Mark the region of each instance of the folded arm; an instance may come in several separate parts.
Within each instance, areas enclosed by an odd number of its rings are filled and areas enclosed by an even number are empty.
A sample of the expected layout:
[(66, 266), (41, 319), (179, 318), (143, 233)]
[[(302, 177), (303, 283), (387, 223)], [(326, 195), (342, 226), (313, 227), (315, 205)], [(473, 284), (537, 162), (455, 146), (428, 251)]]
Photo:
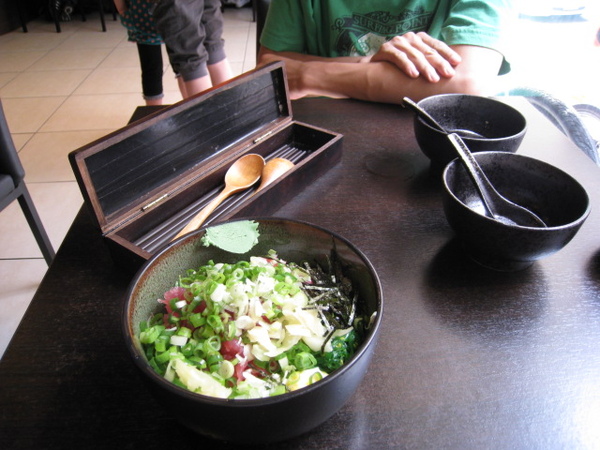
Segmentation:
[[(439, 93), (464, 93), (478, 95), (490, 95), (497, 92), (496, 84), (497, 76), (502, 60), (502, 54), (488, 48), (465, 45), (434, 48), (430, 53), (425, 47), (408, 57), (405, 51), (396, 52), (399, 45), (392, 43), (390, 47), (384, 49), (372, 57), (364, 57), (326, 58), (290, 52), (275, 52), (262, 46), (258, 60), (259, 66), (277, 60), (285, 61), (291, 97), (298, 98), (309, 96), (325, 96), (337, 98), (353, 98), (370, 101), (402, 104), (402, 99), (407, 96), (415, 100)], [(408, 46), (415, 49), (415, 43)]]

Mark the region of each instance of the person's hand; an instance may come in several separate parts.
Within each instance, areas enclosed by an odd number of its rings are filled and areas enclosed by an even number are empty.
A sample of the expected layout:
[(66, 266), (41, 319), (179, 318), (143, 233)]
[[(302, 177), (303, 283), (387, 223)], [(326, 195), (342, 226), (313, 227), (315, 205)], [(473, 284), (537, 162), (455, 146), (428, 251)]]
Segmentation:
[(386, 61), (395, 65), (407, 75), (412, 78), (424, 77), (428, 81), (433, 83), (437, 82), (442, 78), (451, 78), (455, 73), (454, 69), (461, 61), (460, 56), (445, 43), (430, 36), (423, 32), (416, 33), (410, 32), (403, 35), (395, 37), (383, 44), (377, 53), (371, 57), (370, 62)]

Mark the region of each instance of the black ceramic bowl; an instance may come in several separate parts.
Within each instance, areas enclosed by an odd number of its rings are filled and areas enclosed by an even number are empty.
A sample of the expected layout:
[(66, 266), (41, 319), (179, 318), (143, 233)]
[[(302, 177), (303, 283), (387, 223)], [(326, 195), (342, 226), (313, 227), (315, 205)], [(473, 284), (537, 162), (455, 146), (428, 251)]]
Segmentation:
[[(347, 240), (322, 228), (302, 222), (276, 218), (254, 219), (259, 225), (260, 236), (258, 244), (246, 254), (232, 254), (213, 246), (207, 247), (202, 244), (203, 229), (185, 236), (166, 247), (141, 268), (129, 287), (123, 318), (123, 327), (126, 343), (136, 365), (141, 371), (158, 399), (182, 424), (199, 433), (218, 439), (239, 443), (263, 443), (284, 440), (305, 433), (321, 424), (341, 408), (357, 389), (369, 365), (379, 332), (383, 308), (381, 286), (373, 267), (363, 254)], [(259, 399), (221, 399), (193, 393), (167, 381), (150, 367), (142, 351), (138, 338), (140, 322), (159, 310), (157, 300), (187, 269), (197, 267), (210, 260), (233, 263), (254, 256), (266, 255), (271, 248), (287, 262), (319, 261), (323, 264), (322, 256), (330, 254), (334, 247), (346, 267), (346, 274), (352, 281), (360, 296), (359, 303), (360, 313), (370, 317), (375, 312), (374, 320), (363, 341), (352, 358), (339, 369), (313, 384), (295, 391), (272, 397)]]
[[(418, 102), (419, 106), (431, 115), (441, 125), (447, 130), (470, 130), (484, 136), (484, 138), (466, 137), (459, 132), (471, 152), (491, 151), (516, 152), (526, 134), (526, 119), (518, 110), (498, 100), (486, 97), (458, 94), (441, 94), (425, 98)], [(434, 128), (415, 115), (414, 124), (414, 130), (416, 139), (422, 151), (431, 161), (431, 167), (433, 171), (441, 172), (445, 166), (457, 156), (446, 134)]]
[(481, 200), (462, 163), (457, 159), (448, 164), (443, 173), (444, 193), (443, 201), (446, 217), (470, 256), (476, 261), (490, 268), (509, 271), (523, 269), (539, 259), (559, 251), (574, 237), (590, 213), (589, 198), (584, 188), (568, 174), (549, 164), (523, 155), (498, 152), (484, 152), (473, 155), (496, 189), (508, 199), (533, 211), (547, 224), (548, 228), (527, 227), (506, 224), (485, 216)]

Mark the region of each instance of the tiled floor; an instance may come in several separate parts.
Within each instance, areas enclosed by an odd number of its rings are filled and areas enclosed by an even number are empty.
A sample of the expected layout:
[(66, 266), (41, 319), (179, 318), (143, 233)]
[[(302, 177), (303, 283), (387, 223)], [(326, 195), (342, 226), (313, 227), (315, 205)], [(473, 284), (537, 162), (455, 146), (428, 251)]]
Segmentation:
[[(26, 171), (26, 182), (55, 249), (59, 247), (75, 215), (81, 207), (82, 198), (67, 159), (69, 152), (125, 125), (137, 106), (142, 104), (139, 62), (135, 45), (127, 41), (125, 30), (119, 22), (107, 17), (107, 32), (102, 32), (98, 15), (89, 14), (85, 23), (77, 19), (62, 23), (62, 32), (56, 34), (53, 23), (41, 20), (28, 23), (29, 32), (25, 34), (19, 29), (0, 37), (0, 95), (15, 143)], [(0, 279), (3, 287), (0, 293), (0, 357), (4, 351), (47, 268), (18, 204), (14, 203), (0, 213)], [(252, 21), (252, 11), (250, 7), (228, 8), (224, 10), (226, 50), (235, 75), (255, 67), (255, 25)], [(165, 103), (172, 103), (182, 99), (165, 54)]]

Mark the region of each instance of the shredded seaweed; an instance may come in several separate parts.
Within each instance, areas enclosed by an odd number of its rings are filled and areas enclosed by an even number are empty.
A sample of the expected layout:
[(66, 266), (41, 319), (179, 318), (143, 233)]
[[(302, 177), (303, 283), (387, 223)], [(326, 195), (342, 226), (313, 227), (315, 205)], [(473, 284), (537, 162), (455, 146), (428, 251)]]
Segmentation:
[[(354, 289), (352, 281), (345, 273), (346, 269), (334, 246), (329, 255), (324, 255), (325, 262), (321, 263), (304, 261), (298, 268), (303, 270), (310, 277), (311, 283), (302, 283), (302, 289), (309, 299), (309, 305), (304, 309), (317, 309), (323, 324), (327, 330), (325, 334), (326, 338), (321, 348), (323, 354), (325, 347), (330, 340), (334, 346), (334, 354), (330, 355), (331, 362), (329, 366), (337, 366), (333, 361), (343, 361), (353, 354), (355, 349), (362, 340), (365, 330), (366, 322), (357, 312), (359, 293)], [(353, 327), (352, 336), (345, 338), (341, 336), (333, 338), (336, 331), (344, 330)]]
[[(317, 308), (323, 323), (327, 330), (326, 338), (321, 351), (323, 352), (326, 344), (330, 341), (337, 330), (344, 330), (354, 326), (356, 331), (361, 332), (356, 326), (358, 294), (354, 289), (352, 281), (345, 274), (342, 262), (334, 248), (325, 259), (325, 268), (320, 264), (304, 262), (303, 266), (305, 271), (309, 274), (313, 284), (304, 283), (302, 288), (309, 299), (309, 308)], [(353, 345), (356, 339), (352, 339)]]

